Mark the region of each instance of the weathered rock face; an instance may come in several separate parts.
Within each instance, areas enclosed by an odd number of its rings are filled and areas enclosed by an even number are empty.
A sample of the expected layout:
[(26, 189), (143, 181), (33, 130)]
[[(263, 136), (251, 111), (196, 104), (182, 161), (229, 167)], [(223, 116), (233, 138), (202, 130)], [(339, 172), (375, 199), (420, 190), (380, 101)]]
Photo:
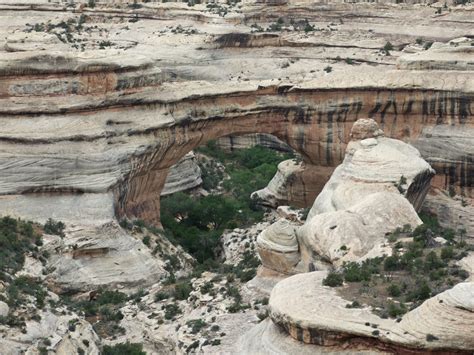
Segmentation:
[(403, 142), (384, 137), (374, 120), (360, 119), (354, 125), (351, 135), (353, 139), (347, 146), (347, 154), (342, 164), (335, 171), (315, 201), (308, 215), (306, 223), (297, 232), (303, 260), (306, 266), (321, 260), (339, 265), (345, 261), (354, 261), (391, 252), (383, 247), (385, 234), (405, 225), (416, 226), (422, 223), (413, 206), (421, 206), (434, 173), (433, 169), (420, 156), (419, 152), (411, 146)]
[[(91, 324), (65, 308), (58, 310), (57, 314), (50, 311), (39, 311), (40, 321), (27, 321), (24, 333), (19, 328), (13, 328), (2, 329), (3, 336), (0, 340), (0, 352), (2, 355), (35, 354), (39, 353), (39, 348), (44, 340), (48, 339), (51, 344), (47, 347), (54, 350), (54, 354), (63, 355), (76, 354), (79, 348), (84, 351), (85, 344), (88, 344), (85, 354), (96, 355), (100, 354), (99, 345), (99, 339)], [(70, 322), (74, 322), (75, 326), (74, 332), (69, 329)]]
[(305, 355), (324, 354), (343, 355), (341, 354), (353, 355), (354, 353), (366, 355), (379, 354), (389, 354), (389, 352), (380, 351), (376, 349), (369, 349), (362, 347), (355, 347), (348, 349), (341, 347), (327, 347), (314, 344), (306, 344), (293, 338), (281, 327), (275, 325), (269, 318), (253, 328), (240, 338), (236, 346), (235, 354), (247, 355), (252, 353), (266, 355), (274, 355), (300, 354)]
[(262, 232), (257, 239), (257, 249), (263, 264), (266, 267), (273, 270), (284, 273), (291, 273), (300, 260), (299, 246), (296, 237), (296, 231), (297, 225), (285, 219), (281, 219)]
[[(378, 349), (392, 353), (425, 353), (429, 351), (441, 353), (459, 352), (468, 354), (474, 347), (472, 335), (474, 331), (474, 316), (473, 310), (474, 283), (470, 282), (460, 283), (453, 288), (425, 301), (422, 305), (406, 314), (399, 323), (394, 320), (380, 318), (371, 312), (369, 308), (351, 309), (346, 307), (347, 301), (339, 297), (334, 289), (322, 285), (322, 279), (326, 276), (325, 272), (318, 271), (291, 276), (274, 286), (270, 299), (270, 314), (273, 322), (281, 326), (294, 338), (306, 343), (332, 347)], [(431, 342), (426, 339), (428, 334), (435, 335), (440, 341)], [(370, 324), (376, 324), (379, 331), (375, 335)]]
[[(386, 15), (381, 19), (379, 5), (355, 7), (345, 4), (299, 4), (290, 2), (284, 9), (249, 3), (221, 18), (203, 5), (192, 7), (182, 4), (145, 4), (138, 10), (114, 6), (113, 11), (103, 2), (95, 10), (87, 8), (82, 30), (78, 30), (79, 13), (66, 12), (64, 5), (34, 3), (34, 12), (27, 1), (13, 6), (5, 2), (0, 8), (1, 38), (5, 38), (0, 57), (0, 172), (1, 212), (38, 220), (44, 219), (42, 203), (49, 198), (48, 212), (72, 221), (75, 215), (105, 221), (118, 215), (159, 222), (159, 199), (170, 168), (195, 147), (215, 138), (253, 133), (271, 133), (301, 154), (307, 168), (317, 171), (323, 166), (321, 178), (342, 161), (352, 124), (358, 117), (371, 117), (380, 123), (386, 135), (428, 147), (445, 146), (428, 157), (420, 146), (421, 153), (441, 174), (435, 185), (444, 188), (450, 185), (472, 197), (472, 152), (460, 153), (457, 144), (472, 146), (473, 74), (469, 66), (448, 70), (414, 72), (396, 64), (401, 52), (393, 50), (391, 56), (381, 56), (379, 50), (389, 38), (395, 47), (421, 37), (445, 42), (472, 32), (468, 11), (462, 7), (442, 17), (457, 26), (440, 26), (430, 7), (384, 8)], [(315, 22), (333, 23), (334, 18), (344, 17), (343, 23), (309, 33), (290, 29), (253, 39), (251, 23), (266, 27), (283, 15), (298, 22), (302, 17)], [(428, 130), (448, 125), (467, 135), (461, 143), (429, 134)], [(64, 40), (65, 33), (41, 31), (41, 23), (51, 22), (57, 24), (70, 19), (77, 22), (70, 30), (71, 41)], [(407, 34), (400, 22), (424, 23)], [(356, 65), (336, 60), (347, 55), (349, 47)], [(133, 13), (140, 17), (138, 21), (121, 23)], [(305, 193), (308, 202), (318, 194), (316, 190)], [(436, 58), (435, 48), (424, 53)], [(104, 45), (100, 31), (109, 34)], [(236, 47), (247, 49), (237, 56)], [(372, 30), (370, 39), (366, 36), (368, 25)], [(453, 51), (452, 57), (467, 55)], [(330, 62), (331, 72), (324, 71)], [(30, 24), (38, 24), (36, 32)]]
[[(333, 212), (319, 214), (310, 219), (299, 229), (297, 233), (300, 244), (302, 259), (305, 265), (317, 264), (321, 261), (339, 266), (346, 261), (353, 261), (380, 256), (384, 254), (391, 254), (391, 248), (385, 246), (386, 239), (385, 234), (405, 225), (415, 227), (422, 223), (410, 203), (403, 197), (395, 193), (385, 192), (378, 192), (370, 194), (361, 201), (350, 208)], [(306, 266), (306, 270), (312, 269)]]
[[(45, 248), (51, 253), (47, 265), (54, 271), (48, 275), (48, 281), (60, 292), (73, 292), (95, 290), (100, 287), (104, 287), (116, 289), (137, 290), (158, 281), (168, 274), (165, 268), (165, 261), (161, 258), (153, 256), (150, 249), (128, 232), (112, 222), (101, 226), (79, 227), (70, 227), (66, 232), (66, 236), (62, 239), (57, 236), (51, 236), (45, 237)], [(182, 267), (181, 275), (189, 270), (192, 259), (179, 249), (163, 238), (161, 249), (170, 255), (176, 255)]]
[(230, 150), (248, 148), (256, 146), (261, 146), (273, 149), (278, 151), (289, 152), (293, 149), (277, 138), (271, 135), (265, 134), (247, 134), (249, 135), (235, 136), (228, 136), (222, 137), (217, 140), (217, 145), (221, 148), (225, 150)]
[(171, 167), (160, 195), (166, 195), (181, 191), (192, 189), (202, 184), (201, 171), (197, 163), (194, 153), (190, 152), (183, 157), (179, 162)]
[(364, 197), (375, 191), (402, 193), (413, 204), (415, 208), (419, 209), (426, 195), (429, 183), (435, 172), (426, 161), (422, 159), (419, 152), (410, 145), (400, 141), (384, 137), (382, 132), (374, 120), (360, 119), (355, 123), (351, 132), (352, 140), (347, 147), (345, 160), (334, 172), (330, 179), (316, 199), (308, 215), (308, 220), (320, 213), (331, 212), (349, 208), (362, 201)]
[(446, 228), (452, 228), (455, 230), (460, 230), (464, 229), (465, 231), (464, 239), (472, 244), (474, 236), (474, 203), (473, 199), (458, 195), (450, 196), (447, 192), (434, 189), (427, 196), (423, 206), (423, 210), (428, 213), (436, 215), (442, 226)]

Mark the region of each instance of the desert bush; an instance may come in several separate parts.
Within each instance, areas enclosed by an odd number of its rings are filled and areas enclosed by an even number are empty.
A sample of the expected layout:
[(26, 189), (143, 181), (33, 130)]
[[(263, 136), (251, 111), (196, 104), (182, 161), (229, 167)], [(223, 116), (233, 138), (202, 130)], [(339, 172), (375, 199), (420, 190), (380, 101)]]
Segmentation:
[(104, 355), (146, 355), (146, 353), (143, 349), (143, 345), (139, 343), (131, 343), (127, 342), (125, 343), (121, 343), (113, 345), (105, 345), (102, 350), (101, 354)]
[(63, 237), (64, 237), (64, 232), (65, 226), (63, 222), (52, 220), (54, 219), (49, 218), (45, 224), (44, 227), (44, 232), (47, 234), (57, 235)]
[(182, 312), (177, 304), (173, 303), (174, 304), (168, 304), (164, 306), (165, 313), (164, 318), (165, 316), (165, 319), (169, 320), (173, 319), (176, 315), (183, 313)]
[(186, 325), (191, 328), (191, 332), (192, 334), (196, 334), (204, 328), (207, 324), (206, 322), (200, 319), (194, 319), (186, 322)]
[(327, 286), (332, 287), (342, 286), (343, 282), (343, 275), (339, 273), (334, 272), (330, 272), (327, 276), (327, 277), (323, 279), (323, 285)]
[(390, 284), (387, 289), (388, 294), (393, 297), (399, 297), (402, 293), (402, 292), (399, 286), (395, 284)]

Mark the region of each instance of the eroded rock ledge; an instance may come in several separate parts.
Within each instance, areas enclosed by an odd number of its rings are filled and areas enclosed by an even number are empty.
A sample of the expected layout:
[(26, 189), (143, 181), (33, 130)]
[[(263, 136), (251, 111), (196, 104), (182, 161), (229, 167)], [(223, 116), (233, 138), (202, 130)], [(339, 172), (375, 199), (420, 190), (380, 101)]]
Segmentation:
[[(308, 273), (295, 275), (280, 282), (275, 286), (270, 297), (271, 319), (286, 330), (293, 337), (305, 343), (334, 347), (359, 347), (384, 351), (409, 354), (433, 353), (454, 354), (458, 353), (469, 354), (474, 347), (474, 340), (471, 335), (474, 330), (474, 282), (465, 282), (426, 301), (419, 307), (405, 315), (399, 324), (394, 320), (380, 318), (372, 313), (369, 308), (357, 309), (346, 309), (347, 301), (339, 297), (333, 289), (322, 285), (322, 280), (327, 273), (320, 271)], [(439, 340), (435, 341), (427, 341), (427, 334), (435, 335)], [(377, 325), (378, 332), (374, 333), (373, 324)]]

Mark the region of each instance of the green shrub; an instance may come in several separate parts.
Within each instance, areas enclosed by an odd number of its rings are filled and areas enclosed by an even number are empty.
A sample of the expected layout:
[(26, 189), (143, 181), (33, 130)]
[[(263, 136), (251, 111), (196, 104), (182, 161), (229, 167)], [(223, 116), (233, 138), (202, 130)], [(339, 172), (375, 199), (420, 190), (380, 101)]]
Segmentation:
[(125, 342), (127, 343), (122, 343), (109, 346), (110, 345), (105, 345), (102, 350), (101, 354), (104, 355), (146, 355), (146, 353), (143, 349), (143, 345), (138, 343), (133, 343)]
[(192, 334), (196, 334), (204, 328), (207, 324), (206, 322), (200, 319), (195, 319), (187, 321), (186, 325), (191, 328), (191, 332)]
[(57, 235), (61, 237), (64, 237), (64, 232), (65, 226), (63, 222), (52, 220), (54, 219), (49, 218), (45, 224), (44, 227), (44, 232), (47, 234)]
[(427, 299), (431, 297), (431, 289), (427, 283), (426, 281), (422, 281), (420, 286), (415, 289), (407, 295), (407, 301), (411, 302), (414, 301), (422, 301)]
[(199, 288), (202, 294), (207, 294), (212, 291), (212, 290), (214, 286), (212, 282), (207, 282)]
[(385, 257), (384, 264), (384, 270), (387, 271), (395, 271), (400, 269), (401, 268), (400, 261), (398, 255), (393, 255), (386, 258)]
[(454, 251), (453, 247), (449, 246), (445, 247), (444, 246), (441, 250), (441, 259), (446, 260), (453, 259), (454, 257)]
[(169, 298), (170, 297), (169, 293), (165, 292), (157, 292), (155, 295), (155, 301), (158, 302)]
[(396, 303), (390, 302), (387, 307), (387, 310), (390, 317), (395, 318), (406, 313), (407, 311), (406, 307), (402, 304), (398, 305), (394, 304)]
[(387, 41), (383, 48), (386, 52), (390, 51), (394, 49), (393, 45), (388, 41), (388, 43)]
[(327, 276), (327, 277), (323, 279), (322, 283), (326, 286), (333, 287), (342, 286), (343, 284), (343, 275), (339, 273), (334, 272), (330, 272)]
[(344, 263), (343, 268), (343, 274), (345, 282), (351, 282), (370, 281), (372, 272), (373, 271), (367, 263), (359, 264), (355, 262), (350, 262), (348, 263)]
[(363, 306), (357, 301), (353, 301), (352, 303), (348, 304), (346, 304), (346, 308), (360, 308)]
[(333, 72), (332, 71), (332, 67), (330, 66), (326, 66), (323, 70), (327, 73)]
[(178, 300), (186, 300), (189, 296), (192, 290), (193, 290), (191, 282), (187, 280), (186, 280), (178, 282), (175, 286), (174, 295), (174, 297)]
[(388, 294), (393, 297), (399, 297), (401, 294), (402, 293), (400, 287), (398, 285), (394, 284), (390, 284), (387, 289)]
[(173, 319), (176, 315), (183, 313), (182, 312), (177, 304), (169, 304), (165, 306), (165, 319), (169, 320)]
[(113, 304), (120, 304), (124, 302), (128, 299), (128, 296), (124, 293), (117, 291), (111, 291), (105, 290), (107, 291), (100, 291), (97, 298), (96, 302), (100, 305)]

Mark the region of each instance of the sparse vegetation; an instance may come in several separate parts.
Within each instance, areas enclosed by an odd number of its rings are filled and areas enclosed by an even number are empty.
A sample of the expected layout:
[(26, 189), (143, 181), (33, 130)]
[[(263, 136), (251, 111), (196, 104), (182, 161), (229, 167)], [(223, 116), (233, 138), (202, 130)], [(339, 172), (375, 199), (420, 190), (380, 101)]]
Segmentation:
[(202, 330), (203, 328), (207, 326), (207, 323), (201, 319), (195, 319), (187, 321), (186, 325), (191, 328), (191, 332), (192, 334), (196, 334)]
[(146, 355), (146, 353), (143, 349), (143, 345), (138, 343), (131, 343), (127, 342), (125, 343), (121, 343), (109, 346), (110, 345), (105, 345), (102, 350), (101, 354), (104, 355)]
[[(466, 250), (470, 248), (462, 242), (462, 232), (442, 228), (434, 216), (422, 215), (424, 224), (419, 226), (412, 232), (408, 225), (398, 229), (388, 236), (392, 244), (392, 255), (365, 260), (359, 263), (354, 262), (344, 263), (340, 271), (330, 273), (323, 281), (323, 285), (334, 287), (342, 286), (344, 280), (348, 286), (338, 290), (348, 299), (357, 297), (357, 303), (363, 303), (373, 306), (374, 312), (383, 317), (398, 318), (411, 309), (416, 308), (425, 300), (451, 287), (455, 284), (464, 280), (469, 275), (457, 265), (457, 260), (466, 255)], [(447, 240), (446, 245), (439, 244), (434, 240), (439, 235)], [(407, 238), (412, 237), (412, 241), (400, 242), (398, 238)]]
[[(96, 320), (93, 325), (94, 329), (101, 337), (106, 338), (112, 337), (118, 334), (124, 334), (126, 330), (118, 325), (119, 321), (124, 317), (120, 310), (128, 300), (133, 299), (136, 295), (128, 296), (120, 291), (102, 290), (92, 293), (89, 300), (76, 301), (68, 297), (63, 297), (62, 300), (71, 309), (80, 314), (82, 314), (88, 319), (92, 319)], [(75, 327), (75, 322), (70, 324), (70, 330)]]
[(387, 41), (383, 48), (383, 50), (386, 52), (388, 52), (394, 49), (393, 44), (392, 46), (391, 42)]
[(343, 282), (343, 278), (342, 274), (337, 273), (333, 272), (330, 272), (324, 280), (323, 278), (323, 285), (327, 286), (332, 287), (342, 286)]
[(174, 319), (176, 315), (181, 314), (182, 312), (178, 305), (175, 303), (171, 303), (173, 304), (168, 304), (164, 306), (165, 313), (164, 317), (168, 320)]
[(45, 224), (44, 227), (44, 232), (47, 234), (57, 235), (63, 237), (64, 237), (64, 232), (65, 226), (63, 222), (52, 220), (54, 219), (49, 218)]

